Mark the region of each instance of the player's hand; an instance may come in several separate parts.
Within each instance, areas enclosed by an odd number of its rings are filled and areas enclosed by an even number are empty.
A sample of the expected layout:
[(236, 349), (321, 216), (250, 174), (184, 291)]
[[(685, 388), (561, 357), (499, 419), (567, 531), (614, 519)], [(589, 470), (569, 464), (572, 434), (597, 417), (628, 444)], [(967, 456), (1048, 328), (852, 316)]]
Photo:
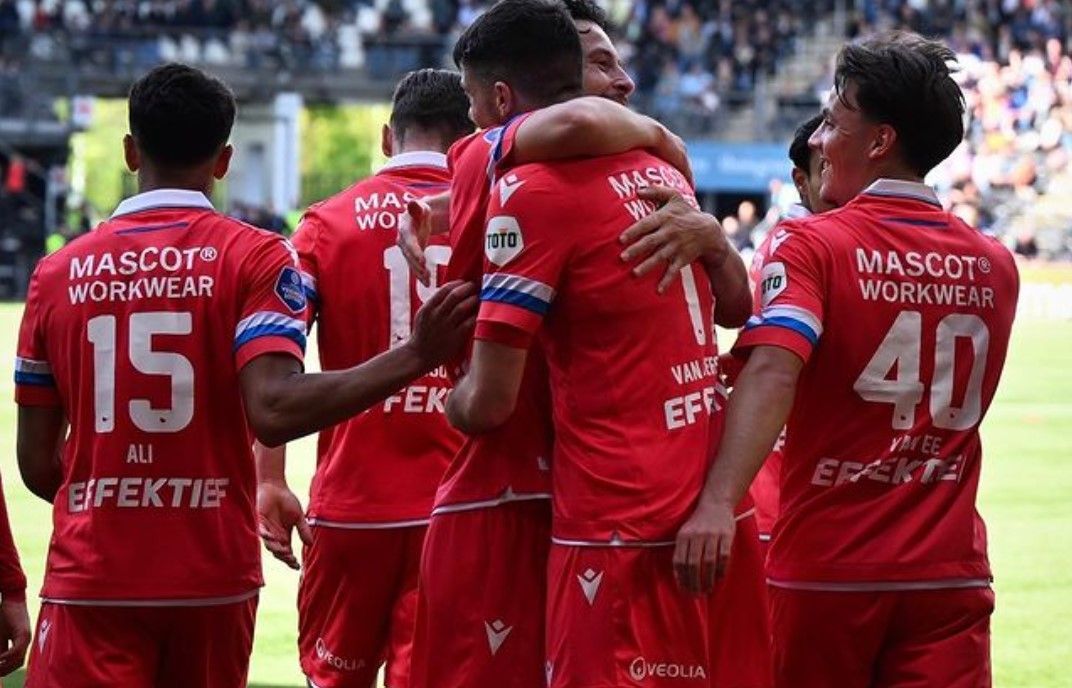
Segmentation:
[(0, 605), (0, 676), (5, 676), (11, 673), (23, 665), (25, 657), (31, 638), (30, 621), (25, 600), (4, 600)]
[(419, 310), (414, 319), (412, 333), (408, 343), (425, 367), (431, 369), (450, 359), (468, 344), (474, 327), (479, 303), (479, 294), (475, 284), (456, 280), (443, 285)]
[(425, 202), (421, 200), (412, 200), (407, 205), (406, 211), (401, 215), (397, 239), (397, 243), (410, 267), (412, 273), (423, 285), (430, 285), (431, 273), (426, 263), (424, 250), (428, 243), (432, 228), (432, 208)]
[(695, 208), (677, 191), (662, 185), (640, 189), (638, 197), (660, 206), (655, 212), (631, 226), (619, 238), (627, 247), (620, 256), (626, 262), (642, 259), (633, 269), (634, 276), (643, 276), (665, 263), (666, 269), (657, 287), (659, 293), (665, 293), (683, 268), (698, 259), (716, 267), (724, 262), (732, 250), (720, 224), (714, 217)]
[(292, 547), (292, 533), (296, 527), (300, 540), (306, 545), (312, 545), (312, 532), (305, 519), (304, 511), (299, 500), (286, 484), (274, 481), (260, 481), (257, 488), (257, 505), (259, 520), (259, 534), (267, 550), (276, 558), (295, 570), (300, 569), (300, 565)]
[(683, 139), (665, 128), (662, 144), (652, 151), (654, 155), (669, 163), (683, 175), (690, 186), (694, 185), (694, 177), (687, 151), (687, 147)]
[(696, 509), (679, 531), (673, 558), (675, 573), (679, 586), (685, 591), (696, 594), (706, 594), (712, 592), (716, 580), (724, 576), (729, 564), (729, 559), (736, 527), (734, 509), (732, 505), (705, 502), (702, 498)]

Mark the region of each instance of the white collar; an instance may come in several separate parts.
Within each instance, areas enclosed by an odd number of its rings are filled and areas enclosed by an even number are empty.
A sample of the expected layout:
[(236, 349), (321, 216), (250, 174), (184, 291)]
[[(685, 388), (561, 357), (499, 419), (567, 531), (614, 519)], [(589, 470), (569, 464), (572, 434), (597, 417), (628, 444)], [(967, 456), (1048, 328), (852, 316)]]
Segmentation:
[(794, 203), (786, 210), (783, 216), (786, 219), (800, 219), (810, 217), (813, 213), (800, 203)]
[(212, 203), (202, 192), (178, 189), (158, 189), (135, 195), (122, 201), (116, 208), (112, 215), (113, 218), (123, 215), (161, 208), (198, 208), (214, 210)]
[(447, 170), (447, 156), (443, 153), (431, 151), (412, 151), (392, 156), (380, 170), (383, 171), (412, 166), (431, 167)]
[(925, 184), (916, 182), (883, 178), (877, 180), (864, 190), (864, 194), (888, 197), (894, 197), (907, 198), (924, 202), (941, 208), (942, 204), (933, 189)]

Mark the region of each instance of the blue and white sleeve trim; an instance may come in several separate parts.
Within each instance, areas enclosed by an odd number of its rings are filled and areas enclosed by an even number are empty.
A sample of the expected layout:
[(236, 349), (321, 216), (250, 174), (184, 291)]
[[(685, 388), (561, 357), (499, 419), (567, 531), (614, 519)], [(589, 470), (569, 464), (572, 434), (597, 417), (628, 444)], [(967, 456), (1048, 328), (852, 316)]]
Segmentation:
[(304, 321), (289, 317), (280, 313), (269, 311), (255, 312), (237, 324), (233, 350), (236, 351), (244, 345), (257, 338), (267, 336), (285, 337), (295, 342), (304, 353), (306, 345), (306, 327)]
[(318, 304), (317, 280), (314, 276), (304, 271), (300, 272), (303, 287), (307, 300)]
[(542, 316), (547, 313), (555, 295), (555, 290), (545, 283), (521, 276), (504, 273), (493, 273), (484, 276), (481, 294), (481, 301), (502, 303), (520, 307)]
[(806, 338), (813, 346), (817, 344), (823, 330), (821, 320), (809, 310), (795, 306), (783, 305), (777, 305), (765, 308), (759, 316), (752, 316), (745, 326), (745, 331), (761, 326), (777, 326), (792, 330)]
[(55, 383), (51, 368), (48, 362), (19, 357), (16, 357), (15, 370), (15, 384), (48, 387), (54, 387)]

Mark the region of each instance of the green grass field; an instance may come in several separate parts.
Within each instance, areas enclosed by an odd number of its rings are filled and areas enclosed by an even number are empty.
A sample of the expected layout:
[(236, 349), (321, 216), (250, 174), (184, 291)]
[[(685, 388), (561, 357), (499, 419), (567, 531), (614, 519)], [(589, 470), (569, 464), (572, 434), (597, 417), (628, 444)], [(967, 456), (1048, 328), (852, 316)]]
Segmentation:
[[(1000, 688), (1068, 688), (1072, 655), (1072, 395), (1072, 323), (1018, 322), (1002, 386), (984, 426), (986, 452), (980, 508), (989, 525), (998, 599), (993, 644), (996, 685)], [(250, 686), (303, 686), (295, 651), (296, 624), (295, 597), (298, 575), (269, 558), (264, 561), (267, 585), (261, 596)], [(50, 506), (33, 497), (20, 483), (14, 457), (15, 423), (11, 374), (0, 375), (0, 393), (5, 400), (0, 407), (0, 466), (6, 485), (4, 490), (23, 564), (29, 577), (31, 594), (39, 588), (50, 529)], [(304, 495), (313, 466), (314, 443), (308, 438), (291, 448), (291, 485)], [(0, 313), (0, 361), (13, 361), (21, 305), (3, 304)], [(22, 686), (20, 676), (4, 684)], [(168, 556), (164, 547), (155, 556)]]

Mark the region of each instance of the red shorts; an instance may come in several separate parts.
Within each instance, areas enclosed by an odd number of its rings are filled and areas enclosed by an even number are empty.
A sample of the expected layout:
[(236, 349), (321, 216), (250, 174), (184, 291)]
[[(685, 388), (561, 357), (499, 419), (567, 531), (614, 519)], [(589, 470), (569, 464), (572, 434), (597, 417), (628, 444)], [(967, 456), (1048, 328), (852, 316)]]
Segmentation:
[(410, 657), (416, 608), (417, 582), (420, 558), (426, 526), (400, 528), (370, 529), (313, 528), (313, 543), (303, 550), (303, 573), (298, 595), (300, 664), (304, 673), (315, 688), (370, 688), (375, 685), (380, 665), (386, 663), (385, 684), (388, 688), (408, 688)]
[(711, 598), (710, 634), (711, 638), (710, 658), (712, 670), (711, 685), (717, 688), (770, 688), (773, 684), (768, 599), (763, 560), (754, 515), (739, 519), (730, 559), (730, 564), (724, 578), (719, 581)]
[(708, 598), (684, 594), (676, 583), (673, 566), (673, 546), (643, 547), (568, 546), (553, 544), (548, 566), (548, 685), (552, 688), (616, 688), (620, 686), (642, 686), (646, 688), (709, 688), (710, 682), (708, 619), (710, 612)]
[(544, 659), (544, 626), (547, 554), (550, 541), (550, 501), (543, 499), (508, 503), (496, 507), (434, 515), (429, 526), (423, 554), (416, 631), (413, 650), (412, 688), (545, 688)]
[(794, 590), (771, 587), (771, 598), (776, 686), (783, 688), (904, 688), (926, 686), (946, 688), (989, 688), (991, 681), (989, 621), (994, 607), (994, 592), (988, 588), (949, 589), (884, 592), (838, 592)]
[(257, 597), (237, 603), (211, 606), (136, 607), (83, 606), (43, 603), (31, 652), (26, 687), (31, 688), (138, 688), (245, 688), (252, 643)]

